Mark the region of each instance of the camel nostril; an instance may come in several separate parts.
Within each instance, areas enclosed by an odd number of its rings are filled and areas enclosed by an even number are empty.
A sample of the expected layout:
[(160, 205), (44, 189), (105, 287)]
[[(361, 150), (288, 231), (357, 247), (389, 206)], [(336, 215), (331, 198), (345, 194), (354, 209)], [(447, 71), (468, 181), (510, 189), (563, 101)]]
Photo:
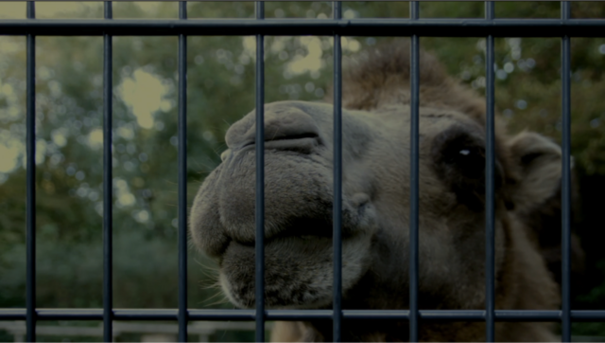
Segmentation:
[(269, 142), (284, 141), (293, 141), (286, 144), (292, 144), (296, 141), (303, 141), (306, 139), (317, 139), (319, 136), (319, 130), (315, 121), (310, 115), (295, 107), (290, 107), (285, 110), (278, 110), (266, 113), (265, 121), (264, 140), (270, 145), (276, 145)]
[(317, 138), (320, 136), (316, 133), (312, 132), (300, 132), (302, 133), (298, 133), (287, 135), (280, 135), (273, 137), (267, 136), (265, 133), (265, 142), (283, 140), (293, 140), (309, 138)]
[(320, 144), (320, 140), (318, 134), (308, 133), (303, 133), (299, 135), (295, 135), (283, 136), (271, 139), (272, 138), (265, 135), (265, 149), (282, 150), (294, 151), (307, 154), (311, 153), (312, 149)]
[[(264, 140), (266, 149), (285, 150), (292, 150), (309, 153), (312, 148), (320, 144), (320, 131), (315, 120), (307, 113), (304, 110), (290, 104), (282, 104), (280, 105), (267, 107), (264, 120)], [(231, 127), (227, 133), (226, 138), (227, 145), (231, 148), (235, 150), (254, 145), (256, 142), (256, 136), (255, 113), (251, 113)]]
[(310, 115), (297, 108), (289, 108), (288, 111), (276, 111), (268, 115), (265, 120), (265, 133), (264, 137), (266, 149), (293, 151), (301, 153), (308, 154), (320, 143), (319, 136), (319, 130), (315, 121)]
[(231, 154), (231, 150), (229, 149), (226, 150), (222, 153), (221, 153), (220, 157), (223, 162), (227, 159), (228, 159)]

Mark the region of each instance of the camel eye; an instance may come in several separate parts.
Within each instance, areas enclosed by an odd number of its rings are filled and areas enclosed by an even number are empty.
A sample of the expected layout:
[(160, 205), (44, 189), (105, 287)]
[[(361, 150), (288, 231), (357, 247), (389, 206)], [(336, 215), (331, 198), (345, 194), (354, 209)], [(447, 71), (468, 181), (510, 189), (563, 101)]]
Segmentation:
[(435, 162), (433, 166), (444, 182), (449, 185), (456, 193), (463, 195), (469, 193), (480, 192), (484, 184), (485, 166), (485, 150), (483, 141), (480, 132), (471, 131), (467, 128), (459, 126), (455, 126), (436, 136), (433, 140), (431, 150), (432, 156)]
[[(451, 155), (449, 159), (450, 162), (467, 163), (473, 160), (483, 159), (484, 155), (482, 149), (478, 147), (466, 147), (464, 148), (452, 149), (453, 151), (449, 152)], [(457, 153), (453, 152), (457, 151)]]
[(466, 147), (453, 149), (445, 153), (449, 155), (446, 161), (460, 173), (464, 176), (470, 178), (481, 178), (485, 167), (485, 159), (483, 151), (480, 147), (474, 146), (470, 147)]
[(483, 211), (483, 196), (485, 165), (485, 150), (481, 140), (463, 130), (455, 129), (437, 137), (433, 144), (433, 155), (436, 163), (434, 165), (436, 171), (445, 184), (449, 186), (456, 195), (458, 203), (464, 204), (470, 209), (474, 211)]
[(469, 144), (469, 142), (459, 141), (455, 142), (449, 142), (442, 151), (443, 157), (442, 161), (447, 164), (451, 165), (457, 169), (466, 170), (472, 173), (475, 169), (484, 163), (484, 154), (482, 148), (473, 144)]

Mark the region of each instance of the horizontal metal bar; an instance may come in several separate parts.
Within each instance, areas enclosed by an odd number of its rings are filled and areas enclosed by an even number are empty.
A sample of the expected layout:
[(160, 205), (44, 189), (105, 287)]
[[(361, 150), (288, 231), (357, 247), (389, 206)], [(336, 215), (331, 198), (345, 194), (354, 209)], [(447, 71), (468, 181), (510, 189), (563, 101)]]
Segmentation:
[(31, 34), (49, 36), (74, 36), (110, 34), (120, 36), (138, 35), (143, 36), (176, 35), (180, 34), (191, 35), (217, 36), (262, 34), (267, 35), (332, 35), (337, 34), (345, 36), (410, 36), (414, 34), (421, 36), (456, 37), (484, 37), (489, 34), (498, 37), (560, 37), (564, 35), (575, 37), (604, 37), (605, 19), (576, 19), (572, 20), (548, 19), (423, 19), (411, 20), (407, 18), (395, 19), (376, 19), (268, 19), (264, 20), (246, 19), (198, 19), (178, 20), (146, 19), (142, 20), (124, 19), (63, 19), (59, 20), (39, 19), (34, 20), (20, 19), (0, 20), (0, 35), (20, 35)]
[[(552, 310), (495, 310), (495, 321), (558, 322), (562, 317), (562, 311)], [(251, 321), (255, 320), (255, 310), (221, 309), (188, 309), (188, 320), (218, 321), (233, 320)], [(103, 309), (36, 309), (36, 315), (38, 320), (103, 320)], [(178, 309), (113, 309), (113, 320), (178, 320)], [(419, 310), (421, 320), (470, 321), (485, 321), (485, 310)], [(299, 320), (322, 319), (330, 320), (333, 314), (333, 310), (266, 310), (266, 320)], [(373, 320), (378, 319), (409, 320), (409, 310), (343, 310), (343, 319)], [(572, 310), (570, 318), (574, 321), (596, 322), (605, 321), (605, 310)], [(16, 309), (0, 309), (0, 320), (26, 320), (26, 309), (22, 308)]]

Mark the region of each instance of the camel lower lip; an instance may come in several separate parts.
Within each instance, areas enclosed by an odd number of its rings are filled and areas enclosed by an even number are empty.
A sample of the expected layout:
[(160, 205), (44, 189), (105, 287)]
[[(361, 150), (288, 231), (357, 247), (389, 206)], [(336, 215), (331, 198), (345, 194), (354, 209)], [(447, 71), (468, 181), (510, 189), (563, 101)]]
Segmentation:
[[(292, 236), (288, 237), (277, 237), (264, 244), (265, 301), (268, 308), (316, 308), (329, 305), (332, 296), (333, 274), (333, 239), (328, 237), (306, 236)], [(231, 241), (228, 245), (219, 263), (222, 286), (232, 303), (241, 308), (253, 308), (255, 303), (256, 257), (255, 246)], [(362, 235), (356, 235), (343, 239), (343, 289), (346, 289), (365, 272), (369, 259), (366, 253), (370, 240)]]
[[(316, 304), (318, 300), (326, 298), (331, 292), (319, 294), (320, 290), (309, 289), (309, 285), (317, 284), (318, 272), (316, 265), (317, 260), (322, 261), (319, 270), (324, 272), (319, 276), (320, 281), (328, 278), (331, 270), (332, 239), (313, 237), (307, 241), (301, 237), (277, 237), (264, 244), (265, 288), (265, 299), (267, 307), (302, 306), (312, 304)], [(242, 308), (253, 308), (255, 296), (254, 290), (255, 278), (256, 250), (254, 246), (231, 241), (221, 259), (220, 266), (223, 286), (233, 303)]]

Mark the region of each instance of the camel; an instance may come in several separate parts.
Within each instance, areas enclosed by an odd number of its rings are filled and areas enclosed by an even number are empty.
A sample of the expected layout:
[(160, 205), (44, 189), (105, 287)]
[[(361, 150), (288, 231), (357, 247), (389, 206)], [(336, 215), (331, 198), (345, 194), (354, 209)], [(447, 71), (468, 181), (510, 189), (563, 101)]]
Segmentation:
[[(403, 40), (362, 53), (347, 65), (343, 78), (342, 281), (343, 309), (408, 309), (409, 243), (410, 132), (409, 45)], [(485, 100), (446, 74), (444, 67), (430, 53), (420, 51), (419, 166), (419, 309), (485, 309)], [(265, 104), (265, 305), (277, 309), (329, 309), (332, 303), (333, 106), (328, 102), (281, 101)], [(561, 171), (561, 148), (551, 140), (532, 131), (508, 135), (504, 124), (497, 119), (495, 143), (496, 156), (495, 241), (496, 309), (553, 310), (559, 307), (559, 289), (543, 255), (538, 232), (531, 231), (540, 217), (540, 208), (559, 194)], [(203, 182), (191, 208), (190, 233), (195, 246), (218, 261), (220, 286), (230, 301), (239, 308), (255, 307), (255, 213), (255, 111), (230, 126), (225, 138), (228, 149), (221, 156), (222, 162)], [(408, 321), (343, 322), (343, 341), (408, 341)], [(485, 322), (423, 322), (419, 326), (421, 341), (485, 341)], [(332, 333), (331, 321), (277, 322), (272, 335), (273, 341), (331, 341)], [(495, 326), (497, 341), (556, 341), (549, 323), (497, 322)], [(541, 228), (560, 236), (560, 227)]]

